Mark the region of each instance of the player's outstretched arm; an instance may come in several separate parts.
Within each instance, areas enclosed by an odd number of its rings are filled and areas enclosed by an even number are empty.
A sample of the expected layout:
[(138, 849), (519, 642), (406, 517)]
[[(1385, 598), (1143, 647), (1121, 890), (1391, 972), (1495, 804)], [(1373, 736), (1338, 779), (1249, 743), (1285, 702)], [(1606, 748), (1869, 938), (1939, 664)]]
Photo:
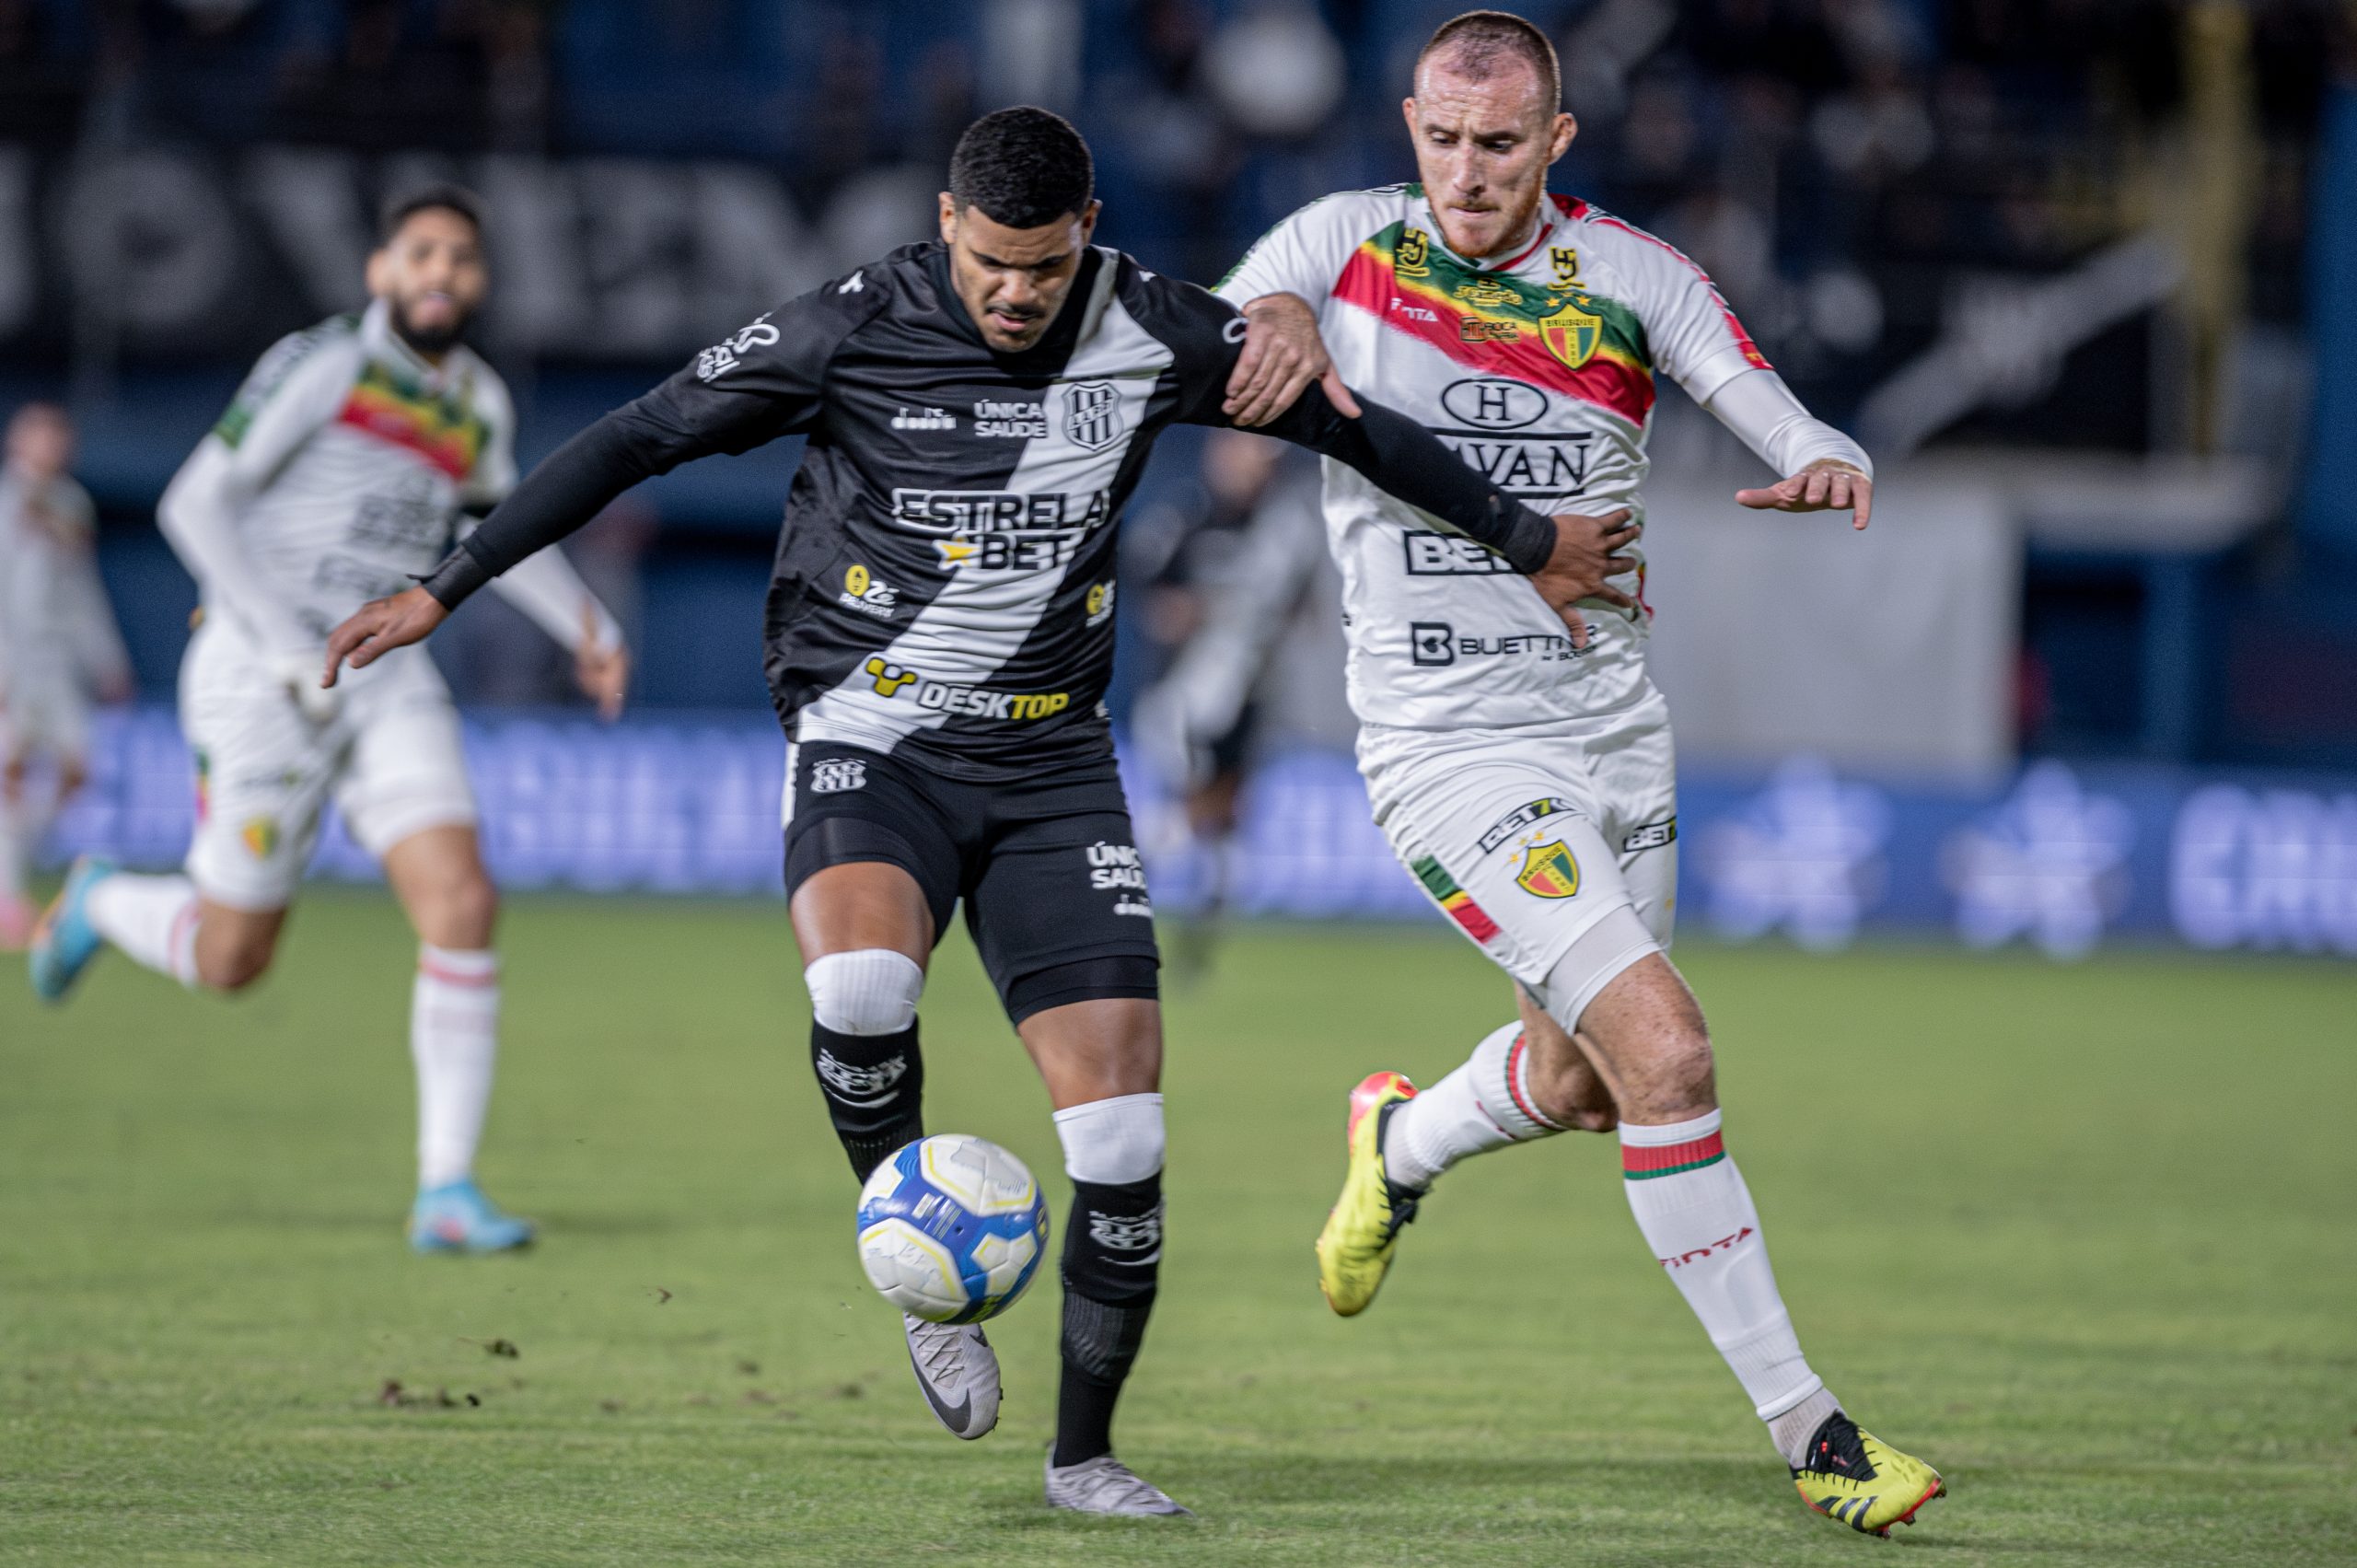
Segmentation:
[(1336, 410), (1348, 417), (1358, 417), (1362, 410), (1332, 364), (1318, 328), (1316, 313), (1306, 300), (1292, 293), (1275, 293), (1258, 297), (1242, 308), (1247, 329), (1242, 350), (1228, 381), (1223, 411), (1238, 428), (1263, 426), (1289, 407), (1313, 381), (1318, 383)]
[(1734, 377), (1707, 399), (1705, 407), (1784, 478), (1773, 485), (1740, 490), (1735, 497), (1744, 507), (1796, 512), (1854, 510), (1854, 529), (1865, 529), (1871, 516), (1874, 485), (1871, 462), (1862, 448), (1841, 432), (1812, 416), (1773, 370), (1754, 369)]
[(1635, 560), (1616, 553), (1638, 536), (1626, 507), (1596, 517), (1573, 513), (1546, 517), (1508, 495), (1461, 460), (1420, 424), (1373, 400), (1360, 400), (1360, 414), (1344, 418), (1318, 386), (1311, 386), (1269, 426), (1269, 433), (1310, 447), (1353, 468), (1387, 493), (1435, 516), (1505, 558), (1562, 618), (1576, 646), (1585, 647), (1589, 631), (1576, 606), (1585, 598), (1632, 609), (1633, 599), (1608, 586), (1609, 576), (1636, 569)]
[(448, 618), (449, 611), (420, 586), (386, 598), (370, 601), (335, 628), (330, 635), (321, 688), (334, 688), (343, 666), (362, 669), (392, 649), (420, 642)]

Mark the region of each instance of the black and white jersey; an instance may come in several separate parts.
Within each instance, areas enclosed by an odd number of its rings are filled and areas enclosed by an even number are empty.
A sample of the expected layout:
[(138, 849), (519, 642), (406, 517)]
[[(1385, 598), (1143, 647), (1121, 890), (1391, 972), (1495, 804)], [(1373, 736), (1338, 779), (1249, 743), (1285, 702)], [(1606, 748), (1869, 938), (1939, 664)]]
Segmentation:
[[(1197, 286), (1161, 277), (1111, 249), (1088, 250), (1062, 309), (1037, 346), (1014, 355), (990, 350), (953, 289), (946, 248), (935, 242), (904, 248), (761, 317), (552, 457), (474, 536), (427, 588), (448, 604), (553, 532), (569, 531), (627, 483), (707, 453), (740, 453), (790, 433), (807, 436), (808, 448), (790, 491), (765, 618), (766, 676), (790, 736), (902, 755), (950, 776), (988, 782), (1044, 765), (1110, 756), (1104, 703), (1114, 647), (1115, 524), (1159, 432), (1173, 423), (1226, 424), (1220, 405), (1245, 332), (1235, 308)], [(1526, 563), (1551, 548), (1552, 527), (1503, 496), (1405, 418), (1371, 407), (1364, 420), (1344, 420), (1314, 387), (1268, 431), (1334, 455)]]

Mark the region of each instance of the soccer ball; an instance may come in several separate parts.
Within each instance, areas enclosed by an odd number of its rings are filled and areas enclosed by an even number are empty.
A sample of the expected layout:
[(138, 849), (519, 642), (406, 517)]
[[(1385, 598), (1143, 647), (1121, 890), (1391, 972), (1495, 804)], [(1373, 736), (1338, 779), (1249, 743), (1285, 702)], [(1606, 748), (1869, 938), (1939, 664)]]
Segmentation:
[(980, 1137), (941, 1133), (905, 1145), (878, 1166), (861, 1191), (856, 1222), (861, 1263), (872, 1284), (894, 1306), (923, 1319), (948, 1323), (978, 1322), (1002, 1312), (1024, 1293), (1046, 1251), (1050, 1224), (1038, 1185), (1023, 1163), (1004, 1148)]

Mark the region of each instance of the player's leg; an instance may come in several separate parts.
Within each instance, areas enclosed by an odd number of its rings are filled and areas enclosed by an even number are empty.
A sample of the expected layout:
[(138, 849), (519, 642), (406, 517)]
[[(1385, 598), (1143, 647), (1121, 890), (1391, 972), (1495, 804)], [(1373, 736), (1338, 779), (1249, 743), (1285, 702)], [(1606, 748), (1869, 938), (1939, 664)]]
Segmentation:
[(25, 823), (27, 815), (25, 759), (17, 752), (6, 712), (0, 710), (0, 952), (20, 951), (30, 939), (36, 913), (27, 896), (27, 877), (34, 847)]
[(1139, 1516), (1186, 1512), (1114, 1457), (1111, 1431), (1117, 1403), (1137, 1360), (1157, 1293), (1163, 1233), (1162, 1037), (1152, 914), (1124, 798), (1110, 769), (1094, 767), (1001, 795), (984, 866), (968, 894), (968, 919), (985, 967), (1048, 1088), (1074, 1196), (1064, 1229), (1060, 1384), (1056, 1436), (1047, 1462), (1046, 1491), (1051, 1505), (1082, 1512)]
[(418, 1180), (406, 1230), (412, 1246), (421, 1252), (493, 1252), (526, 1246), (536, 1235), (532, 1222), (505, 1213), (477, 1187), (472, 1169), (494, 1082), (502, 993), (494, 935), (499, 900), (482, 862), (457, 714), (432, 667), (416, 661), (352, 693), (343, 714), (351, 749), (335, 796), (353, 841), (377, 858), (419, 942), (410, 1017), (410, 1042), (416, 1084)]
[(1722, 1137), (1712, 1045), (1701, 1009), (1666, 955), (1649, 950), (1598, 984), (1594, 966), (1582, 967), (1576, 948), (1539, 989), (1559, 1023), (1574, 1024), (1620, 1109), (1624, 1189), (1640, 1230), (1753, 1402), (1811, 1506), (1870, 1534), (1887, 1531), (1944, 1489), (1936, 1471), (1859, 1432), (1806, 1362), (1775, 1282), (1758, 1212)]
[(103, 946), (111, 945), (140, 965), (191, 987), (235, 993), (268, 972), (286, 914), (313, 847), (327, 791), (342, 766), (344, 738), (338, 726), (314, 725), (300, 715), (281, 682), (208, 628), (192, 640), (181, 674), (181, 719), (193, 756), (196, 827), (182, 874), (126, 874), (100, 856), (77, 861), (36, 935), (30, 963), (34, 987), (46, 1000), (61, 1000)]
[[(956, 900), (962, 854), (955, 827), (963, 812), (935, 798), (925, 779), (888, 757), (849, 747), (816, 743), (790, 749), (784, 807), (786, 884), (812, 1005), (810, 1058), (830, 1117), (857, 1180), (864, 1182), (892, 1152), (923, 1136), (923, 1064), (917, 1013), (929, 953)], [(902, 1314), (911, 1364), (927, 1404), (946, 1429), (962, 1439), (978, 1439), (995, 1427), (1002, 1399), (996, 1355), (980, 1325), (935, 1324)]]

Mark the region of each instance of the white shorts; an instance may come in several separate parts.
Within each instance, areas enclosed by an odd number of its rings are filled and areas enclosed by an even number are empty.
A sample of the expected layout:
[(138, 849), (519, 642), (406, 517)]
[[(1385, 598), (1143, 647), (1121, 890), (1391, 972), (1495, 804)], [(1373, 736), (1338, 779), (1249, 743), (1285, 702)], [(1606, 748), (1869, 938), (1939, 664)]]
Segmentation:
[[(1531, 736), (1495, 731), (1363, 730), (1358, 753), (1376, 818), (1401, 862), (1463, 933), (1539, 999), (1558, 1020), (1573, 1019), (1613, 976), (1648, 953), (1667, 949), (1673, 933), (1677, 879), (1675, 759), (1666, 703), (1652, 691), (1637, 706), (1585, 735)], [(1555, 973), (1577, 945), (1579, 974)]]
[(87, 756), (90, 705), (70, 680), (38, 683), (21, 679), (9, 693), (6, 706), (0, 706), (0, 763), (17, 763), (41, 755), (61, 761), (83, 762)]
[(459, 721), (447, 687), (423, 650), (398, 650), (358, 678), (346, 675), (344, 701), (332, 722), (314, 725), (296, 705), (284, 676), (233, 632), (210, 622), (193, 636), (180, 669), (180, 720), (195, 760), (197, 824), (185, 868), (203, 898), (233, 908), (260, 912), (288, 906), (318, 841), (323, 807), (332, 797), (354, 841), (374, 856), (431, 827), (474, 824), (476, 810), (464, 765)]

